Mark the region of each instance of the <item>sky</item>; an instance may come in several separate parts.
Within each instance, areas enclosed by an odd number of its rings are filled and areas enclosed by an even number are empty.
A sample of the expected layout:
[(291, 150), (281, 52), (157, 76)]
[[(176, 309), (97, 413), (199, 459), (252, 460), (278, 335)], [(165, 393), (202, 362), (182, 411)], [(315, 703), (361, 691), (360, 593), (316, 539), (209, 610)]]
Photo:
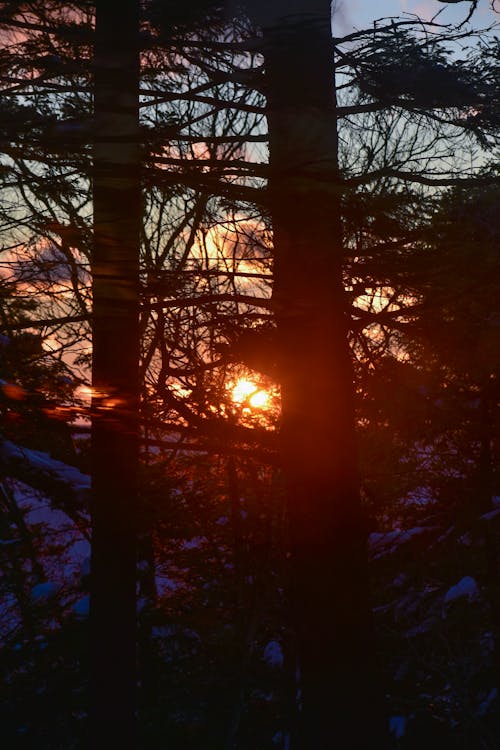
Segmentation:
[[(402, 13), (411, 13), (416, 14), (426, 20), (432, 18), (435, 13), (442, 9), (439, 21), (444, 23), (449, 22), (459, 22), (465, 19), (470, 9), (470, 2), (467, 0), (454, 4), (443, 3), (438, 0), (336, 0), (337, 10), (334, 20), (334, 27), (336, 22), (340, 33), (348, 33), (354, 28), (362, 28), (372, 24), (374, 19), (389, 16), (398, 16)], [(483, 27), (495, 22), (500, 22), (500, 0), (496, 0), (497, 13), (491, 9), (491, 0), (479, 0), (477, 9), (472, 20), (475, 27)]]

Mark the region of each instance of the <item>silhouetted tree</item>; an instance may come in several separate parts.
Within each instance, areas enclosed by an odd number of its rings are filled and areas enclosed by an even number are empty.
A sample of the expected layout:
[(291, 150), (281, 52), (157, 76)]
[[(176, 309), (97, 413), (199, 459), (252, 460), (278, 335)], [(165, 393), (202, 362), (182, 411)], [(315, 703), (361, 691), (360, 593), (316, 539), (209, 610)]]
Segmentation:
[(266, 67), (267, 116), (269, 131), (269, 195), (274, 247), (274, 284), (272, 301), (277, 323), (276, 338), (279, 377), (282, 389), (282, 418), (280, 446), (286, 480), (292, 561), (292, 607), (297, 640), (301, 708), (298, 747), (330, 748), (335, 741), (346, 747), (360, 748), (379, 736), (383, 719), (375, 690), (374, 647), (371, 632), (367, 572), (366, 539), (367, 527), (361, 510), (356, 455), (353, 370), (348, 341), (348, 319), (342, 272), (344, 251), (341, 220), (341, 201), (333, 59), (329, 3), (273, 3), (262, 13)]
[(139, 2), (128, 0), (120, 5), (120, 25), (116, 21), (116, 9), (107, 2), (97, 2), (95, 39), (93, 203), (94, 211), (94, 244), (91, 266), (93, 289), (92, 322), (92, 495), (91, 640), (92, 679), (91, 686), (91, 742), (94, 747), (135, 747), (136, 678), (136, 586), (139, 447), (139, 250), (142, 215), (139, 128)]

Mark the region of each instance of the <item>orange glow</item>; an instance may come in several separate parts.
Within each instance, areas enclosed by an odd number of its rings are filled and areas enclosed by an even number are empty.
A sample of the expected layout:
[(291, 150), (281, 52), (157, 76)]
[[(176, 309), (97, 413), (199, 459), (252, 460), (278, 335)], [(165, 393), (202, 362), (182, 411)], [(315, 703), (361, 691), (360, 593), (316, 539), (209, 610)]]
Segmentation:
[(235, 385), (231, 384), (231, 397), (234, 402), (241, 405), (245, 403), (255, 409), (265, 408), (269, 400), (269, 395), (267, 391), (260, 389), (251, 381), (245, 378), (243, 378), (238, 380)]
[(264, 408), (268, 403), (269, 399), (269, 395), (266, 391), (260, 390), (250, 396), (249, 401), (250, 405), (255, 408)]
[(249, 396), (257, 390), (255, 384), (248, 380), (244, 379), (240, 379), (232, 388), (232, 396), (233, 400), (237, 403), (241, 403), (246, 400)]
[(4, 383), (1, 387), (3, 392), (6, 397), (15, 400), (22, 400), (25, 398), (26, 394), (25, 390), (20, 386), (16, 384), (8, 383)]
[(89, 405), (93, 394), (93, 390), (92, 387), (84, 384), (80, 384), (77, 388), (75, 392), (76, 397), (81, 399), (81, 400)]

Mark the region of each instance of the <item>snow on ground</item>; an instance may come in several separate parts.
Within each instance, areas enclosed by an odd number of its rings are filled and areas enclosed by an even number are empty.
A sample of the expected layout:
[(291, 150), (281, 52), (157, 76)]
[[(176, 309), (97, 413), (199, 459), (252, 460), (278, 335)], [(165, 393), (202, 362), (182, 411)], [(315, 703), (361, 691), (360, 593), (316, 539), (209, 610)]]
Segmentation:
[(264, 649), (263, 657), (268, 666), (274, 669), (278, 669), (282, 667), (284, 662), (284, 657), (283, 652), (281, 646), (278, 641), (274, 640), (270, 640), (267, 644)]
[(405, 716), (392, 716), (389, 720), (389, 730), (392, 735), (398, 740), (405, 736), (406, 730), (407, 720)]
[(386, 555), (392, 554), (397, 551), (400, 546), (408, 542), (417, 536), (434, 531), (435, 527), (416, 527), (406, 530), (397, 529), (393, 531), (382, 533), (371, 533), (369, 537), (369, 548), (372, 559), (378, 559)]
[(35, 601), (43, 602), (53, 598), (59, 593), (60, 588), (57, 583), (51, 582), (44, 582), (46, 583), (41, 583), (34, 586), (31, 591), (31, 598)]
[[(29, 533), (35, 558), (40, 569), (33, 568), (26, 580), (29, 586), (30, 578), (33, 585), (29, 591), (29, 597), (33, 605), (43, 607), (53, 602), (64, 609), (73, 605), (75, 598), (82, 596), (80, 585), (82, 567), (90, 552), (90, 544), (85, 534), (85, 530), (80, 530), (75, 522), (62, 510), (54, 508), (48, 496), (17, 480), (10, 480), (9, 487)], [(7, 588), (0, 593), (0, 609), (2, 613), (2, 621), (0, 631), (0, 640), (9, 636), (20, 624), (20, 616), (19, 602)], [(27, 552), (23, 545), (19, 559), (19, 570), (28, 576), (28, 570), (26, 566)], [(16, 557), (11, 557), (10, 566), (16, 567)], [(82, 614), (80, 609), (75, 615)]]
[(74, 614), (78, 617), (83, 618), (89, 616), (90, 606), (90, 599), (89, 595), (85, 595), (85, 596), (81, 598), (74, 604), (72, 609)]
[(197, 536), (187, 539), (181, 542), (180, 548), (186, 551), (194, 549), (199, 549), (207, 543), (207, 538), (203, 536)]
[(50, 499), (45, 495), (19, 482), (15, 482), (13, 486), (16, 502), (23, 513), (25, 522), (35, 535), (35, 540), (40, 547), (45, 569), (49, 568), (57, 578), (79, 573), (85, 560), (90, 555), (90, 544), (84, 529), (80, 530), (72, 519), (62, 510), (54, 507)]
[(54, 459), (47, 453), (19, 446), (5, 439), (1, 444), (1, 456), (2, 462), (6, 467), (8, 472), (9, 468), (16, 468), (21, 471), (25, 469), (27, 476), (30, 472), (39, 476), (45, 474), (47, 478), (64, 486), (73, 493), (76, 500), (82, 500), (86, 498), (90, 490), (90, 477), (75, 467)]
[(492, 704), (497, 700), (498, 696), (498, 691), (496, 687), (493, 687), (489, 692), (485, 698), (480, 704), (477, 711), (477, 716), (483, 716), (487, 714), (490, 709)]
[[(10, 490), (28, 528), (33, 535), (34, 547), (39, 550), (39, 562), (43, 564), (45, 574), (48, 579), (62, 582), (66, 578), (80, 573), (83, 564), (90, 554), (90, 546), (88, 536), (88, 518), (86, 512), (82, 512), (82, 499), (88, 497), (91, 485), (89, 476), (81, 472), (78, 468), (54, 459), (47, 453), (19, 446), (5, 439), (0, 445), (0, 454), (6, 475), (17, 477), (9, 482)], [(66, 490), (56, 501), (50, 497), (52, 487)]]
[(500, 508), (496, 509), (488, 512), (482, 515), (481, 514), (481, 519), (486, 521), (490, 521), (495, 519), (496, 518), (500, 517)]
[[(82, 473), (79, 469), (52, 458), (48, 453), (19, 446), (4, 439), (0, 444), (0, 458), (5, 479), (3, 487), (23, 522), (17, 520), (15, 511), (11, 521), (11, 526), (17, 539), (7, 540), (4, 546), (13, 547), (15, 553), (9, 553), (9, 569), (18, 567), (28, 586), (29, 597), (34, 605), (41, 606), (53, 600), (64, 607), (72, 605), (76, 597), (82, 595), (80, 587), (82, 569), (90, 553), (90, 547), (86, 501), (90, 488), (90, 477)], [(4, 637), (18, 625), (20, 613), (17, 605), (8, 601), (11, 594), (7, 585), (1, 596), (0, 607), (4, 615), (2, 622), (2, 633)], [(29, 535), (31, 548), (30, 553), (23, 541), (24, 526)], [(33, 563), (30, 569), (28, 561), (31, 557)]]
[(475, 600), (479, 595), (479, 589), (476, 580), (470, 576), (465, 576), (456, 584), (449, 588), (444, 597), (444, 603), (448, 604), (460, 598), (466, 598), (470, 601)]

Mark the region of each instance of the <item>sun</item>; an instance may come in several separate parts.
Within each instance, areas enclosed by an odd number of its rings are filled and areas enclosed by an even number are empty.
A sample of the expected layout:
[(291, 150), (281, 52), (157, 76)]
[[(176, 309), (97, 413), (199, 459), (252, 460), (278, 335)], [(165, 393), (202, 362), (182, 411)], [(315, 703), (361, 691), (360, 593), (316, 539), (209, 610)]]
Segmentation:
[(266, 390), (261, 389), (253, 382), (245, 378), (241, 378), (235, 384), (231, 384), (230, 390), (232, 399), (235, 403), (256, 409), (261, 409), (266, 407), (269, 401), (270, 395)]
[(250, 405), (254, 408), (264, 408), (268, 405), (269, 399), (269, 392), (262, 390), (258, 390), (250, 396), (249, 401)]

